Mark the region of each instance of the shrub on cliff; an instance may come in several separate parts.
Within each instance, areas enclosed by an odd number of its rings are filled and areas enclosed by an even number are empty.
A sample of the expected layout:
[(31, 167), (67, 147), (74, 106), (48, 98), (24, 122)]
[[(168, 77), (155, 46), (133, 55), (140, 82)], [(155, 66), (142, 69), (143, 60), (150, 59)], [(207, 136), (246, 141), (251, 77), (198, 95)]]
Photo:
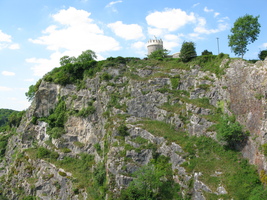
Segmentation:
[(234, 116), (230, 116), (226, 115), (222, 117), (217, 125), (216, 129), (217, 133), (217, 139), (225, 144), (225, 146), (231, 149), (235, 149), (236, 145), (242, 143), (247, 138), (248, 134), (248, 133), (243, 131), (243, 127), (237, 122)]
[(197, 56), (195, 48), (195, 44), (192, 42), (183, 42), (180, 52), (180, 55), (179, 56), (183, 62), (187, 62), (191, 60), (193, 58)]

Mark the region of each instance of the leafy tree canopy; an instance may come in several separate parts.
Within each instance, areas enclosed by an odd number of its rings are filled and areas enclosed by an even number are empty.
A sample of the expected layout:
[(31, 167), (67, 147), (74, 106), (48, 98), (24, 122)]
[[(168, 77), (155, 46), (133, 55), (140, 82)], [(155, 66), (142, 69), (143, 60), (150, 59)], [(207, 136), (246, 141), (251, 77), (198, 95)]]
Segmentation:
[(258, 21), (259, 16), (254, 17), (251, 15), (246, 14), (245, 16), (241, 17), (240, 17), (236, 20), (232, 29), (231, 30), (232, 34), (228, 36), (229, 42), (229, 46), (235, 54), (236, 55), (241, 56), (243, 59), (244, 54), (248, 51), (247, 46), (249, 44), (253, 43), (257, 38), (260, 32), (260, 28), (261, 26)]
[(258, 56), (260, 60), (264, 60), (267, 56), (267, 50), (262, 50), (259, 54)]
[(202, 55), (213, 55), (213, 53), (211, 51), (205, 50), (202, 52)]
[(197, 56), (195, 48), (195, 44), (192, 42), (183, 42), (180, 52), (180, 55), (179, 56), (183, 62), (187, 62), (191, 60), (193, 58)]
[(150, 59), (155, 59), (159, 60), (165, 58), (166, 58), (169, 52), (168, 50), (164, 49), (163, 50), (159, 49), (161, 50), (157, 50), (151, 53), (148, 57)]
[(70, 57), (68, 56), (64, 56), (60, 58), (60, 65), (63, 66), (69, 64), (81, 63), (83, 64), (96, 59), (97, 57), (94, 51), (90, 50), (85, 50), (87, 51), (83, 51), (76, 59), (74, 56)]

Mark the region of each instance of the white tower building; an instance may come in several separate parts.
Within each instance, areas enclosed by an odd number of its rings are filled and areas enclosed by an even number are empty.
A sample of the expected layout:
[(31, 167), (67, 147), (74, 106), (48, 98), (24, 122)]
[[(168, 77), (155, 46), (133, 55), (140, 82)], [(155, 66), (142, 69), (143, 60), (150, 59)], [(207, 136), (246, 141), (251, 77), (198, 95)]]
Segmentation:
[(157, 39), (155, 36), (155, 39), (150, 39), (147, 43), (148, 54), (147, 54), (148, 56), (153, 52), (157, 50), (163, 50), (163, 43), (162, 39)]

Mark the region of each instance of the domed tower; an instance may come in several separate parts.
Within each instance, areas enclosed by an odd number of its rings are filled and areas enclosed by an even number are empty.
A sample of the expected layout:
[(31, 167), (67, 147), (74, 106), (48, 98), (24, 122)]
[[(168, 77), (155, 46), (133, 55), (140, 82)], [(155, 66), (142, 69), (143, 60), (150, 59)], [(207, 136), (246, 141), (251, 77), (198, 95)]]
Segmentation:
[(162, 39), (157, 39), (155, 36), (155, 39), (150, 39), (147, 43), (148, 54), (147, 54), (148, 56), (153, 52), (157, 50), (163, 50), (163, 43)]

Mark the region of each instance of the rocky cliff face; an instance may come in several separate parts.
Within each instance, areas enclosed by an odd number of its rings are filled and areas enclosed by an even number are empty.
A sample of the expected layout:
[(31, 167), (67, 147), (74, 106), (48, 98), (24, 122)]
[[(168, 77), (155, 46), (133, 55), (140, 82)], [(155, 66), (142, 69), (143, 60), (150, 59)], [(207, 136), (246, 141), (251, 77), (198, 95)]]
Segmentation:
[[(224, 59), (220, 67), (225, 68), (225, 72), (222, 76), (203, 70), (201, 66), (193, 65), (189, 68), (183, 69), (176, 67), (166, 67), (160, 62), (152, 66), (148, 65), (142, 67), (131, 64), (121, 64), (111, 67), (107, 67), (92, 78), (84, 80), (84, 88), (78, 90), (76, 86), (71, 84), (64, 86), (58, 85), (50, 82), (42, 81), (33, 101), (16, 132), (9, 140), (5, 159), (2, 163), (1, 180), (3, 194), (12, 199), (21, 199), (26, 196), (35, 196), (41, 199), (97, 199), (96, 196), (107, 199), (115, 199), (119, 198), (121, 191), (125, 189), (134, 178), (132, 174), (142, 166), (149, 164), (159, 156), (167, 157), (173, 173), (173, 180), (180, 185), (179, 196), (195, 199), (209, 199), (209, 197), (232, 197), (231, 189), (224, 180), (223, 176), (227, 176), (226, 172), (219, 168), (209, 168), (208, 172), (190, 168), (194, 160), (202, 155), (199, 148), (200, 143), (193, 144), (189, 149), (181, 139), (176, 139), (176, 133), (187, 133), (187, 137), (192, 138), (207, 137), (216, 140), (216, 133), (212, 127), (216, 124), (217, 111), (219, 107), (224, 113), (236, 115), (237, 119), (250, 133), (247, 143), (239, 147), (244, 157), (249, 159), (250, 163), (256, 165), (258, 169), (267, 171), (266, 161), (261, 149), (262, 145), (266, 143), (266, 122), (267, 61), (260, 61), (255, 64), (249, 64), (244, 61)], [(173, 136), (168, 135), (166, 127), (171, 127)], [(98, 193), (89, 188), (102, 188)], [(212, 177), (217, 180), (215, 183), (209, 182)], [(194, 156), (189, 152), (194, 148)], [(79, 173), (82, 168), (86, 174)]]

